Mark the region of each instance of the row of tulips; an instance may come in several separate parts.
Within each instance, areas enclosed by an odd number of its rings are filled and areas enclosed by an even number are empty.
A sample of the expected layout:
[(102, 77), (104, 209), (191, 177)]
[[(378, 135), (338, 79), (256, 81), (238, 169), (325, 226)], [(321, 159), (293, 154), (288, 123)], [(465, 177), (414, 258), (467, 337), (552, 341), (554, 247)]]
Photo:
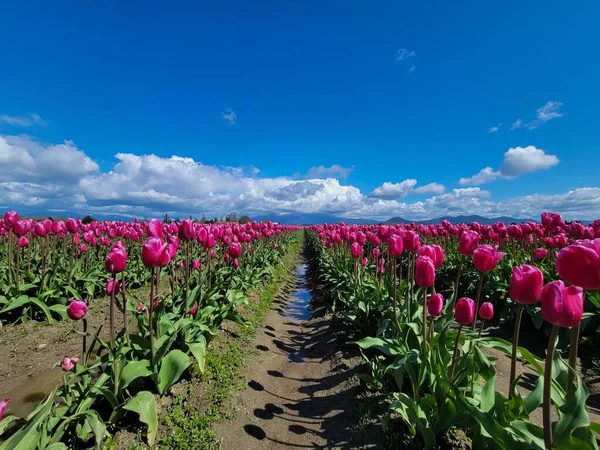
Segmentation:
[[(207, 346), (225, 320), (231, 320), (245, 327), (246, 323), (237, 308), (247, 302), (245, 292), (269, 277), (282, 258), (298, 241), (297, 227), (275, 225), (270, 223), (216, 227), (219, 239), (204, 226), (190, 221), (167, 225), (154, 220), (146, 223), (135, 223), (127, 229), (135, 230), (142, 226), (145, 235), (144, 239), (115, 240), (107, 249), (103, 260), (108, 309), (98, 301), (91, 304), (81, 296), (71, 299), (65, 309), (67, 318), (82, 323), (82, 353), (77, 355), (67, 355), (58, 364), (64, 372), (63, 382), (26, 418), (16, 417), (10, 412), (10, 398), (0, 402), (0, 439), (6, 439), (0, 446), (1, 450), (24, 449), (60, 449), (79, 446), (93, 438), (98, 449), (109, 435), (107, 425), (121, 422), (126, 414), (135, 413), (147, 427), (147, 438), (150, 445), (155, 442), (157, 427), (157, 412), (155, 394), (165, 395), (171, 386), (192, 368), (203, 372)], [(131, 265), (131, 249), (139, 254), (142, 265), (149, 274), (150, 290), (147, 302), (132, 303), (125, 289)], [(109, 313), (109, 339), (102, 340), (101, 330), (89, 330), (86, 319), (90, 309), (98, 307)], [(123, 316), (123, 326), (117, 329), (115, 316), (118, 309)], [(139, 246), (128, 245), (137, 241)]]
[[(243, 225), (229, 223), (205, 225), (186, 220), (180, 223), (163, 223), (157, 220), (128, 222), (116, 221), (94, 222), (86, 225), (75, 219), (38, 221), (20, 218), (16, 211), (7, 211), (0, 223), (0, 320), (13, 323), (20, 320), (36, 319), (51, 322), (57, 318), (66, 318), (66, 305), (70, 297), (83, 296), (87, 300), (104, 295), (105, 288), (105, 257), (111, 252), (114, 242), (119, 241), (129, 256), (127, 287), (133, 289), (146, 285), (150, 277), (144, 265), (141, 245), (148, 236), (164, 240), (171, 259), (183, 243), (195, 265), (205, 264), (210, 268), (230, 261), (235, 266), (239, 266), (243, 252), (250, 251), (256, 242), (278, 236), (286, 227), (268, 222), (264, 223), (251, 222)], [(185, 272), (185, 268), (178, 266), (173, 271)], [(176, 263), (181, 264), (184, 258), (180, 257)]]
[[(430, 448), (454, 426), (462, 428), (473, 440), (473, 448), (597, 448), (592, 429), (598, 429), (599, 424), (590, 424), (585, 405), (587, 392), (576, 371), (580, 325), (584, 316), (584, 290), (600, 290), (600, 240), (575, 240), (564, 232), (580, 229), (564, 223), (557, 214), (544, 213), (541, 225), (499, 226), (486, 227), (475, 224), (458, 226), (446, 223), (436, 226), (363, 226), (325, 225), (312, 227), (308, 238), (317, 272), (325, 286), (325, 299), (357, 327), (359, 345), (371, 370), (362, 377), (371, 388), (386, 391), (389, 401), (388, 413), (383, 419), (384, 426), (398, 425), (398, 417), (408, 431), (422, 439), (426, 448)], [(489, 336), (484, 327), (497, 313), (488, 285), (500, 285), (496, 271), (503, 261), (509, 261), (511, 273), (504, 281), (504, 298), (516, 308), (513, 343)], [(545, 366), (525, 348), (518, 346), (520, 325), (524, 308), (534, 308), (551, 327)], [(505, 395), (495, 391), (496, 370), (485, 348), (495, 348), (511, 355), (510, 391)], [(540, 373), (535, 390), (523, 399), (517, 389), (516, 360), (519, 355)], [(570, 355), (568, 365), (555, 349), (560, 328), (569, 330)], [(530, 413), (540, 405), (543, 409), (543, 427), (531, 422)], [(541, 238), (547, 252), (539, 263), (536, 237)], [(557, 407), (559, 421), (551, 424), (551, 409)], [(565, 237), (565, 245), (554, 246), (556, 236)], [(456, 262), (450, 271), (445, 267), (447, 260)], [(594, 222), (587, 230), (598, 230), (598, 222)], [(466, 288), (461, 281), (467, 276), (471, 279)], [(533, 244), (522, 236), (534, 236)], [(545, 273), (550, 277), (544, 287)]]

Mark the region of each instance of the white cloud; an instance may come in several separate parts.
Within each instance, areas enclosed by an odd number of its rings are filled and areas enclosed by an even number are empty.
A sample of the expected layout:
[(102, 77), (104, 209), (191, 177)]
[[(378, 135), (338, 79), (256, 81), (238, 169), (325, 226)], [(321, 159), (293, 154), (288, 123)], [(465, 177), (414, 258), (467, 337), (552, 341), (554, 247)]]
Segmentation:
[(502, 123), (498, 123), (498, 124), (493, 126), (488, 129), (488, 132), (493, 133), (498, 132), (500, 128), (502, 125)]
[(527, 173), (548, 169), (558, 164), (559, 160), (557, 156), (546, 154), (544, 150), (535, 147), (531, 145), (526, 147), (519, 147), (511, 148), (505, 153), (503, 162), (501, 163), (500, 170), (503, 176), (508, 177), (515, 177)]
[(411, 73), (415, 71), (416, 69), (416, 65), (412, 65), (408, 70), (408, 73)]
[(392, 200), (404, 197), (413, 190), (413, 188), (417, 183), (417, 179), (407, 179), (403, 181), (398, 183), (385, 182), (380, 186), (373, 190), (369, 196), (373, 198), (387, 200)]
[(499, 178), (511, 179), (524, 174), (548, 169), (558, 164), (559, 160), (557, 156), (546, 154), (544, 150), (535, 147), (531, 145), (526, 147), (519, 147), (511, 148), (505, 152), (503, 160), (500, 165), (500, 170), (496, 171), (489, 166), (482, 169), (477, 174), (467, 178), (461, 178), (458, 184), (467, 186), (474, 185), (479, 185), (491, 182)]
[(521, 128), (525, 125), (524, 124), (521, 118), (519, 118), (511, 125), (510, 129), (511, 131), (515, 129)]
[[(429, 219), (447, 215), (481, 214), (488, 217), (506, 215), (521, 218), (536, 218), (544, 210), (560, 211), (566, 219), (592, 219), (600, 217), (600, 187), (585, 187), (557, 195), (531, 194), (499, 202), (493, 201), (491, 193), (478, 187), (460, 188), (443, 194), (443, 186), (433, 183), (418, 187), (416, 180), (411, 179), (398, 183), (385, 183), (374, 191), (376, 195), (365, 195), (356, 186), (342, 184), (338, 179), (331, 177), (296, 180), (290, 177), (260, 178), (251, 167), (221, 167), (206, 165), (187, 157), (175, 156), (165, 158), (154, 155), (138, 155), (130, 153), (118, 153), (110, 170), (101, 170), (96, 163), (72, 142), (56, 145), (42, 144), (28, 137), (0, 136), (0, 209), (14, 208), (25, 213), (49, 214), (65, 216), (90, 213), (97, 217), (114, 216), (162, 217), (166, 212), (173, 216), (221, 217), (232, 211), (249, 214), (254, 217), (267, 215), (276, 219), (278, 214), (307, 217), (317, 214), (344, 219), (385, 220), (396, 215), (411, 220)], [(512, 149), (506, 152), (503, 176), (520, 174), (549, 164), (549, 160), (538, 152), (529, 150)], [(434, 194), (429, 198), (411, 203), (397, 200), (411, 193)]]
[(10, 125), (24, 127), (31, 127), (36, 125), (41, 126), (47, 126), (47, 122), (43, 119), (36, 113), (34, 113), (27, 116), (18, 116), (4, 115), (0, 115), (0, 122), (6, 123)]
[(438, 183), (433, 182), (428, 184), (427, 184), (415, 189), (413, 189), (413, 192), (421, 194), (441, 194), (445, 192), (445, 187), (442, 185)]
[(329, 167), (322, 166), (314, 166), (310, 168), (306, 175), (297, 174), (297, 177), (310, 178), (323, 178), (334, 177), (338, 178), (345, 179), (354, 171), (354, 166), (350, 167), (345, 167), (335, 164)]
[(536, 119), (532, 120), (531, 122), (525, 123), (520, 118), (512, 124), (510, 129), (512, 130), (525, 127), (530, 130), (536, 129), (541, 125), (551, 120), (563, 117), (564, 113), (560, 112), (560, 108), (564, 105), (562, 102), (554, 101), (550, 100), (544, 105), (536, 110)]
[(395, 61), (397, 62), (401, 62), (416, 55), (417, 54), (413, 51), (405, 48), (401, 48), (396, 51)]
[(237, 121), (237, 113), (230, 108), (228, 108), (223, 112), (221, 113), (221, 117), (231, 126), (236, 125)]

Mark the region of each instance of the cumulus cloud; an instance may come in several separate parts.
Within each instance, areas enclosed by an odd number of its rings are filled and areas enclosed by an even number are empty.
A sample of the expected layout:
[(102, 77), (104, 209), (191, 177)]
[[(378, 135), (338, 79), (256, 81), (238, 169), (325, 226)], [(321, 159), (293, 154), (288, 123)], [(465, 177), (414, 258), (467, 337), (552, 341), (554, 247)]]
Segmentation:
[(0, 122), (2, 122), (14, 126), (24, 127), (41, 126), (47, 126), (47, 122), (43, 119), (36, 113), (34, 113), (27, 116), (22, 116), (0, 115)]
[(479, 185), (491, 182), (499, 178), (511, 179), (524, 174), (548, 169), (558, 164), (559, 160), (557, 156), (546, 154), (544, 150), (535, 147), (531, 145), (526, 147), (519, 147), (511, 148), (505, 152), (503, 160), (500, 165), (500, 169), (496, 171), (489, 166), (482, 169), (476, 174), (471, 177), (463, 178), (459, 180), (459, 185)]
[(322, 166), (314, 166), (310, 168), (308, 172), (304, 175), (297, 174), (296, 177), (309, 178), (324, 178), (333, 177), (342, 179), (346, 179), (354, 170), (354, 166), (350, 167), (345, 167), (335, 164), (329, 167)]
[(438, 183), (433, 182), (414, 189), (413, 192), (421, 194), (441, 194), (445, 192), (445, 187), (442, 185)]
[(237, 113), (230, 108), (227, 108), (226, 110), (221, 113), (221, 117), (231, 126), (232, 126), (237, 124)]
[(380, 199), (388, 200), (392, 200), (404, 197), (410, 192), (417, 183), (417, 179), (408, 179), (397, 183), (385, 182), (380, 186), (375, 189), (371, 192), (370, 197)]
[(544, 105), (536, 110), (536, 118), (530, 122), (526, 123), (520, 118), (513, 123), (510, 129), (512, 130), (520, 128), (525, 128), (531, 130), (538, 128), (541, 125), (551, 120), (563, 117), (563, 113), (559, 110), (564, 104), (561, 102), (550, 100)]
[[(27, 137), (0, 136), (0, 209), (12, 208), (36, 214), (83, 215), (90, 213), (97, 217), (160, 217), (167, 213), (181, 217), (222, 216), (232, 211), (253, 216), (304, 215), (320, 214), (341, 219), (385, 220), (396, 215), (411, 220), (429, 219), (447, 215), (461, 215), (478, 214), (486, 216), (510, 215), (517, 218), (536, 217), (544, 210), (558, 211), (568, 219), (593, 219), (600, 216), (600, 187), (585, 187), (558, 195), (532, 194), (499, 202), (493, 200), (490, 192), (479, 187), (467, 187), (444, 192), (443, 185), (432, 183), (417, 187), (417, 180), (409, 179), (399, 183), (384, 183), (367, 196), (354, 186), (343, 184), (332, 176), (300, 180), (289, 177), (258, 177), (251, 167), (220, 167), (204, 164), (191, 158), (178, 156), (164, 157), (126, 153), (118, 153), (110, 170), (101, 170), (96, 163), (71, 141), (60, 144), (44, 144)], [(509, 150), (501, 169), (503, 176), (514, 176), (537, 167), (549, 165), (549, 160), (538, 152)], [(429, 198), (413, 202), (405, 202), (404, 197), (411, 193), (430, 194)]]

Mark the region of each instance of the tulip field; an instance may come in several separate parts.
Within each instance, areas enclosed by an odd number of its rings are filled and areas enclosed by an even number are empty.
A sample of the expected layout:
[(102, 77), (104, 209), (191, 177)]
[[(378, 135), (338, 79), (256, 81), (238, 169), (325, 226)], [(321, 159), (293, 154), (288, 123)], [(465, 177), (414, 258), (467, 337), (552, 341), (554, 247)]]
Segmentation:
[[(587, 402), (590, 392), (581, 374), (582, 346), (597, 343), (600, 320), (600, 220), (587, 225), (564, 222), (557, 213), (543, 213), (541, 223), (501, 224), (373, 225), (324, 224), (301, 227), (264, 222), (203, 224), (188, 220), (170, 223), (150, 221), (84, 223), (76, 219), (34, 221), (9, 210), (0, 223), (0, 320), (4, 327), (21, 327), (32, 321), (52, 324), (67, 321), (77, 325), (81, 351), (56, 361), (63, 379), (23, 418), (11, 412), (11, 398), (0, 398), (0, 450), (103, 448), (115, 427), (134, 415), (143, 428), (144, 442), (153, 449), (157, 441), (157, 400), (195, 367), (202, 373), (210, 343), (227, 320), (246, 326), (240, 307), (248, 303), (247, 293), (269, 278), (293, 243), (303, 242), (314, 279), (314, 296), (347, 324), (347, 332), (363, 360), (360, 379), (363, 389), (377, 396), (385, 411), (376, 418), (386, 436), (405, 436), (414, 448), (531, 449), (596, 449), (600, 424), (594, 421)], [(525, 365), (536, 375), (526, 396), (519, 388), (517, 365)], [(94, 329), (87, 322), (94, 309), (107, 320), (107, 330)], [(533, 335), (545, 341), (546, 351), (541, 356), (527, 348)], [(498, 373), (497, 354), (510, 355), (510, 372)], [(453, 446), (452, 436), (464, 436), (464, 447)], [(147, 293), (142, 300), (131, 295), (132, 291)], [(541, 423), (532, 417), (537, 409), (542, 411)], [(505, 380), (508, 389), (497, 388)], [(389, 448), (406, 448), (392, 443)]]
[[(110, 433), (108, 428), (121, 422), (126, 414), (134, 413), (145, 426), (146, 442), (153, 446), (157, 430), (157, 396), (164, 395), (193, 365), (202, 371), (210, 342), (226, 319), (245, 326), (239, 307), (247, 303), (247, 291), (268, 279), (291, 243), (299, 239), (298, 227), (261, 223), (201, 225), (188, 220), (167, 224), (154, 220), (147, 222), (93, 222), (87, 225), (72, 219), (62, 221), (21, 219), (15, 211), (8, 211), (0, 225), (0, 318), (2, 324), (14, 327), (31, 320), (53, 323), (64, 320), (80, 324), (81, 347), (77, 354), (66, 355), (56, 363), (64, 372), (61, 382), (24, 418), (11, 413), (11, 398), (0, 399), (0, 449), (31, 449), (102, 448)], [(107, 334), (87, 326), (94, 299), (105, 296), (108, 300), (97, 313), (109, 316)], [(130, 291), (145, 286), (149, 292), (145, 300), (134, 302), (129, 297)]]

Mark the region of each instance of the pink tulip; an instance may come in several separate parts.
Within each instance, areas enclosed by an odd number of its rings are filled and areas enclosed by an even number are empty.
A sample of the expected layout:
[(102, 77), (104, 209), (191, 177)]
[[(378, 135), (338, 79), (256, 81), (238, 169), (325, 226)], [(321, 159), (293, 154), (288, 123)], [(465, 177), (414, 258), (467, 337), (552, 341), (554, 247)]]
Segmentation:
[(1, 401), (0, 402), (0, 422), (3, 418), (4, 414), (4, 412), (10, 401), (10, 399), (5, 399)]
[(273, 244), (273, 249), (277, 249), (278, 248), (278, 244), (276, 243)]
[(562, 327), (575, 327), (581, 322), (583, 313), (583, 288), (573, 285), (566, 287), (562, 280), (558, 280), (549, 283), (543, 288), (541, 296), (541, 313), (543, 318), (550, 323)]
[(149, 237), (151, 237), (158, 238), (162, 240), (163, 236), (163, 232), (162, 223), (156, 219), (152, 219), (148, 224), (147, 233)]
[(363, 257), (361, 261), (361, 263), (364, 267), (365, 266), (368, 264), (368, 259), (369, 258)]
[(109, 273), (114, 274), (120, 273), (124, 271), (126, 267), (127, 259), (127, 254), (117, 247), (113, 247), (106, 257), (105, 264), (106, 269)]
[(475, 317), (475, 303), (471, 298), (464, 297), (459, 299), (455, 307), (455, 317), (458, 323), (462, 325), (468, 325), (472, 323)]
[(4, 223), (10, 228), (12, 228), (19, 220), (19, 216), (17, 212), (13, 210), (9, 211), (7, 211), (4, 215)]
[(192, 263), (192, 268), (193, 270), (197, 270), (200, 266), (200, 261), (198, 259), (194, 259)]
[(513, 267), (512, 277), (510, 287), (510, 291), (509, 295), (512, 300), (518, 303), (526, 305), (533, 304), (540, 300), (543, 284), (543, 274), (537, 267), (529, 265), (522, 265)]
[(441, 316), (444, 304), (444, 299), (442, 295), (438, 293), (429, 297), (427, 304), (427, 308), (430, 316), (437, 317)]
[(23, 248), (24, 247), (28, 246), (29, 241), (28, 240), (26, 236), (21, 236), (19, 239), (19, 247)]
[(505, 253), (497, 251), (497, 247), (493, 247), (490, 245), (479, 245), (473, 254), (473, 263), (476, 269), (482, 272), (489, 272), (493, 270), (498, 262), (505, 254)]
[(410, 252), (416, 252), (420, 246), (420, 239), (418, 234), (413, 231), (407, 231), (402, 238), (403, 242), (404, 249)]
[(558, 252), (556, 263), (556, 268), (560, 277), (568, 283), (587, 289), (600, 289), (600, 239), (596, 239), (592, 241), (586, 240), (578, 241), (564, 248)]
[(229, 245), (228, 250), (228, 255), (233, 259), (234, 259), (238, 258), (241, 254), (241, 245), (238, 243), (233, 242)]
[(158, 297), (156, 297), (152, 300), (151, 305), (152, 311), (155, 311), (161, 301), (162, 300)]
[(70, 358), (66, 356), (64, 356), (62, 360), (60, 365), (63, 371), (67, 372), (72, 370), (76, 365), (80, 359), (76, 356)]
[(161, 239), (156, 237), (149, 237), (142, 246), (142, 261), (146, 268), (164, 267), (169, 263), (170, 259), (168, 251), (168, 244)]
[(107, 278), (106, 290), (106, 294), (107, 296), (111, 296), (114, 291), (115, 296), (119, 291), (120, 287), (119, 280), (111, 278)]
[(69, 232), (73, 234), (78, 232), (79, 227), (77, 221), (71, 218), (66, 221), (66, 227)]
[(458, 249), (461, 254), (465, 256), (472, 256), (474, 252), (479, 244), (480, 236), (476, 231), (465, 231), (460, 238), (459, 245)]
[(88, 249), (86, 244), (81, 244), (79, 248), (79, 250), (83, 253), (85, 253), (87, 250)]
[(415, 272), (415, 281), (420, 287), (425, 288), (433, 286), (435, 279), (435, 267), (434, 263), (432, 259), (426, 256), (419, 256), (416, 261)]
[(433, 262), (436, 269), (440, 268), (443, 264), (444, 260), (444, 254), (443, 250), (440, 246), (436, 245), (422, 245), (418, 250), (418, 256), (426, 256), (432, 259)]
[(235, 259), (234, 259), (233, 263), (233, 267), (236, 271), (239, 267), (239, 262), (237, 258)]
[(350, 249), (351, 250), (351, 254), (354, 259), (359, 259), (363, 252), (363, 249), (361, 245), (357, 242), (353, 242)]
[(394, 234), (394, 235), (390, 236), (388, 240), (388, 249), (390, 257), (400, 257), (404, 249), (404, 245), (402, 237)]
[(562, 223), (562, 218), (560, 214), (549, 212), (544, 212), (541, 216), (542, 225), (546, 228), (552, 230), (554, 229)]
[(494, 308), (492, 303), (488, 302), (484, 302), (481, 306), (479, 312), (479, 316), (484, 320), (490, 320), (493, 318), (494, 314)]
[(198, 308), (198, 303), (199, 302), (195, 301), (193, 306), (188, 313), (191, 315), (193, 315), (197, 312)]
[(138, 303), (136, 306), (136, 311), (142, 313), (143, 313), (147, 312), (147, 308), (145, 304), (142, 302), (138, 302)]
[(373, 248), (372, 253), (373, 258), (374, 260), (378, 259), (381, 253), (381, 250), (378, 248)]
[(539, 261), (545, 259), (548, 255), (549, 252), (548, 251), (546, 248), (540, 247), (541, 248), (537, 248), (535, 252), (535, 259)]
[(79, 300), (73, 299), (67, 307), (66, 311), (69, 318), (73, 320), (81, 320), (86, 316), (88, 308), (87, 304), (84, 302)]
[(196, 231), (194, 227), (194, 223), (189, 219), (186, 219), (180, 224), (178, 233), (179, 239), (184, 240), (193, 240), (196, 236)]

